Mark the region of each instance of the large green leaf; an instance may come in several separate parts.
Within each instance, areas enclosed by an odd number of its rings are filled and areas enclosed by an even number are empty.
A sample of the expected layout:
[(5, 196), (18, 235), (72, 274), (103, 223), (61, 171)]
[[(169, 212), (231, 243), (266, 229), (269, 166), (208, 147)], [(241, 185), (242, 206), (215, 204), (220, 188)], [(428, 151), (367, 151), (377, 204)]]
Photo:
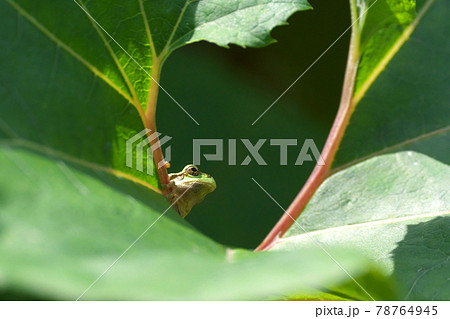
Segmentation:
[[(333, 164), (335, 169), (340, 169), (378, 154), (403, 150), (413, 150), (421, 152), (448, 163), (450, 156), (448, 145), (450, 122), (448, 102), (450, 98), (446, 71), (450, 68), (448, 56), (450, 23), (448, 18), (450, 3), (444, 0), (418, 1), (416, 18), (407, 26), (402, 21), (410, 21), (413, 16), (411, 9), (414, 4), (410, 1), (378, 0), (368, 12), (363, 29), (363, 50), (357, 76), (357, 85), (353, 103), (358, 103)], [(367, 7), (373, 1), (362, 1)], [(392, 8), (403, 9), (396, 13)], [(366, 27), (370, 27), (371, 32), (366, 32)], [(382, 20), (383, 13), (386, 20)], [(392, 11), (388, 11), (389, 5)]]
[(243, 46), (262, 46), (274, 42), (269, 33), (274, 26), (284, 23), (293, 12), (311, 8), (305, 0), (229, 1), (220, 0), (200, 1), (183, 0), (179, 1), (156, 0), (152, 1), (51, 1), (1, 0), (0, 13), (3, 26), (0, 31), (1, 50), (0, 57), (2, 71), (0, 75), (0, 136), (18, 140), (25, 140), (63, 153), (68, 156), (123, 173), (130, 178), (136, 177), (154, 187), (158, 187), (158, 179), (155, 174), (151, 176), (125, 165), (125, 141), (143, 129), (143, 120), (151, 89), (150, 74), (158, 81), (161, 65), (172, 50), (190, 42), (206, 40), (225, 46), (230, 42)]
[[(316, 298), (322, 295), (315, 289), (352, 283), (347, 274), (317, 246), (306, 248), (294, 253), (259, 253), (223, 247), (197, 232), (171, 209), (166, 213), (169, 203), (159, 196), (134, 183), (97, 169), (63, 161), (19, 147), (3, 144), (0, 153), (0, 164), (2, 171), (0, 182), (0, 285), (0, 295), (15, 292), (52, 299), (76, 299), (106, 270), (105, 274), (83, 295), (82, 299), (250, 299), (282, 298), (294, 294), (303, 298)], [(387, 284), (367, 258), (347, 249), (327, 248), (341, 266), (358, 280), (367, 281), (366, 289), (376, 299), (393, 298), (390, 292), (383, 291), (382, 287)], [(112, 267), (108, 268), (136, 239), (140, 239)], [(350, 295), (357, 299), (370, 299), (360, 290)]]
[(298, 220), (285, 235), (275, 245), (272, 249), (279, 250), (294, 250), (310, 246), (315, 240), (327, 245), (357, 248), (367, 257), (384, 264), (386, 274), (392, 275), (400, 285), (402, 299), (448, 300), (450, 289), (447, 277), (450, 267), (449, 255), (450, 249), (449, 233), (450, 219), (450, 167), (421, 154), (410, 152), (402, 152), (394, 154), (379, 156), (339, 172), (325, 181), (316, 193)]

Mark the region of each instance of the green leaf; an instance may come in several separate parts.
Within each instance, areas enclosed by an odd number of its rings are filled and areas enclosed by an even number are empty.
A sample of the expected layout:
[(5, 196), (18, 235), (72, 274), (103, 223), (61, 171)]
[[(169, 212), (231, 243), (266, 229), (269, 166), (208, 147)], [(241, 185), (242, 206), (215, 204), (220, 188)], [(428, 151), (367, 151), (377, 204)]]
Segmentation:
[[(368, 12), (363, 31), (363, 50), (357, 76), (357, 88), (352, 102), (357, 104), (333, 164), (336, 171), (376, 155), (401, 150), (412, 150), (424, 153), (447, 163), (450, 157), (449, 149), (446, 145), (449, 137), (450, 125), (448, 114), (448, 102), (450, 98), (445, 70), (450, 69), (450, 63), (448, 57), (449, 45), (447, 40), (449, 36), (450, 24), (448, 17), (450, 5), (448, 1), (438, 0), (418, 1), (417, 14), (413, 21), (407, 26), (400, 22), (409, 20), (414, 16), (411, 12), (412, 5), (411, 1), (390, 1), (378, 0)], [(390, 14), (386, 11), (390, 4), (392, 8), (403, 8), (400, 15), (393, 10)], [(365, 32), (370, 25), (372, 32)], [(382, 20), (382, 12), (387, 20)], [(377, 24), (376, 21), (384, 21)]]
[(385, 273), (392, 276), (399, 284), (402, 299), (447, 300), (450, 296), (446, 278), (450, 268), (450, 264), (448, 254), (450, 250), (449, 232), (450, 218), (450, 167), (421, 154), (410, 152), (402, 152), (376, 157), (351, 167), (333, 175), (323, 183), (295, 224), (290, 229), (275, 245), (272, 250), (294, 250), (309, 246), (315, 241), (320, 241), (325, 247), (328, 245), (357, 248), (367, 257), (384, 265)]
[[(292, 13), (302, 10), (308, 10), (312, 8), (306, 0), (264, 0), (260, 1), (252, 0), (228, 1), (221, 0), (199, 1), (189, 1), (183, 0), (179, 3), (185, 3), (183, 8), (186, 8), (177, 28), (172, 39), (165, 44), (170, 50), (172, 50), (188, 43), (204, 40), (226, 47), (231, 43), (244, 47), (263, 47), (276, 41), (270, 36), (270, 32), (275, 26), (285, 24), (287, 19)], [(146, 3), (152, 4), (152, 8), (156, 8), (157, 4), (153, 4), (150, 1)]]
[(269, 33), (273, 27), (284, 23), (294, 11), (311, 9), (306, 0), (227, 1), (223, 0), (197, 1), (100, 1), (53, 1), (1, 0), (0, 13), (3, 27), (0, 31), (0, 66), (2, 70), (0, 77), (0, 137), (9, 139), (19, 143), (34, 143), (36, 148), (45, 148), (72, 158), (116, 172), (131, 179), (137, 178), (153, 189), (160, 187), (155, 168), (152, 176), (126, 166), (125, 159), (126, 150), (125, 141), (145, 128), (145, 112), (150, 104), (156, 104), (157, 87), (150, 77), (158, 81), (161, 67), (171, 50), (191, 42), (205, 40), (224, 45), (234, 43), (243, 46), (263, 46), (274, 42)]
[[(0, 295), (16, 292), (45, 299), (76, 299), (89, 287), (81, 299), (162, 299), (179, 300), (208, 299), (278, 299), (293, 295), (309, 298), (318, 297), (317, 288), (338, 286), (351, 283), (347, 274), (317, 246), (286, 253), (269, 252), (259, 253), (224, 247), (203, 236), (178, 216), (165, 199), (132, 182), (94, 168), (89, 168), (21, 148), (2, 145), (0, 149), (0, 165), (4, 172), (0, 184)], [(357, 280), (370, 278), (366, 288), (376, 298), (391, 298), (389, 292), (377, 293), (388, 283), (379, 273), (376, 267), (364, 257), (348, 249), (328, 248), (329, 253)], [(368, 299), (364, 292), (358, 291), (354, 298)], [(90, 287), (104, 271), (103, 276)]]
[(415, 0), (364, 0), (357, 2), (357, 15), (362, 17), (358, 24), (360, 35), (360, 47), (361, 57), (355, 87), (355, 96), (366, 85), (370, 85), (371, 77), (378, 71), (377, 68), (382, 68), (383, 59), (388, 59), (388, 55), (397, 50), (396, 45), (403, 41), (402, 37), (408, 30), (416, 17), (416, 4)]

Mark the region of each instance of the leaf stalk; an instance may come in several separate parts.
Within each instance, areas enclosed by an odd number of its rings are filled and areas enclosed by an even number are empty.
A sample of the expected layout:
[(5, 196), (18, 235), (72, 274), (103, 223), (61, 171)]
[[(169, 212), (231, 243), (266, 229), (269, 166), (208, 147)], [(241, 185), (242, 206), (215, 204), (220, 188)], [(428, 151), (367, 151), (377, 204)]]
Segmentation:
[(153, 159), (155, 164), (157, 168), (159, 178), (164, 191), (168, 183), (169, 185), (169, 179), (167, 169), (165, 165), (159, 167), (159, 163), (164, 163), (164, 158), (158, 136), (156, 136), (151, 139), (149, 138), (151, 134), (157, 132), (156, 123), (156, 111), (159, 88), (159, 82), (161, 66), (161, 61), (156, 57), (152, 66), (151, 81), (147, 106), (145, 113), (144, 119), (143, 119), (145, 127), (150, 130), (147, 134), (151, 146), (154, 147), (153, 152)]
[(331, 169), (331, 165), (343, 137), (346, 128), (356, 105), (353, 101), (354, 86), (360, 54), (359, 50), (360, 36), (360, 28), (357, 22), (357, 12), (355, 0), (351, 0), (351, 14), (353, 26), (351, 35), (349, 51), (339, 109), (321, 154), (326, 165), (320, 165), (317, 163), (308, 179), (298, 194), (277, 223), (266, 237), (255, 250), (261, 251), (270, 249), (281, 236), (288, 230), (304, 209), (316, 191), (325, 179), (330, 176)]

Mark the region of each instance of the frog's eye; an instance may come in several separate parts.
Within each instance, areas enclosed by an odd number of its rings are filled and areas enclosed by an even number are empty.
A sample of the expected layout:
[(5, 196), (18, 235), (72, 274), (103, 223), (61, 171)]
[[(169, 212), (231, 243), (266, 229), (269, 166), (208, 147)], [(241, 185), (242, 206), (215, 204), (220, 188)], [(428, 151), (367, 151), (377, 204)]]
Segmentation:
[(200, 175), (200, 171), (194, 166), (190, 166), (187, 168), (187, 172), (189, 175), (196, 176)]

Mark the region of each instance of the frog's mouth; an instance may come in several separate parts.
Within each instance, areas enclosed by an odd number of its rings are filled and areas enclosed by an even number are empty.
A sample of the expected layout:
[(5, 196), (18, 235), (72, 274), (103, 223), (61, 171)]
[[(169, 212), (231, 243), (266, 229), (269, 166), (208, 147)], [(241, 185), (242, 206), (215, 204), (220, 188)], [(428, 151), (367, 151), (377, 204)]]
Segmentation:
[(211, 181), (207, 183), (205, 182), (206, 183), (201, 183), (204, 188), (206, 186), (209, 192), (207, 193), (209, 193), (215, 190), (216, 188), (216, 183), (214, 179), (209, 175), (208, 177), (212, 180)]

